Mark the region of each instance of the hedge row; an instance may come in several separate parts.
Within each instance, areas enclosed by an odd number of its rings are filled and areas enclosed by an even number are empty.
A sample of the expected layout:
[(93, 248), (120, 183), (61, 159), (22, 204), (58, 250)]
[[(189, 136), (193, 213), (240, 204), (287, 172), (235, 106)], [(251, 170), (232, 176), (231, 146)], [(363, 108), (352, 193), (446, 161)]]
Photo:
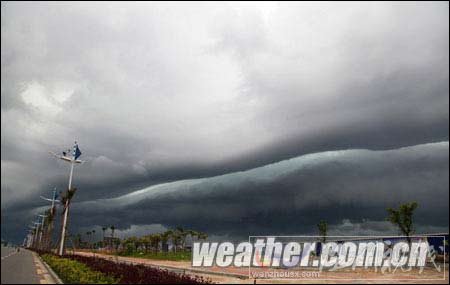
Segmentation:
[(58, 257), (54, 255), (49, 254), (45, 254), (41, 256), (46, 263), (51, 267), (62, 280), (64, 283), (79, 284), (117, 284), (118, 280), (114, 277), (110, 277), (101, 272), (95, 271), (88, 267), (87, 265), (72, 259)]
[(210, 284), (211, 280), (198, 276), (193, 276), (186, 274), (179, 274), (165, 270), (150, 267), (142, 265), (133, 265), (121, 263), (117, 263), (112, 261), (98, 258), (74, 255), (67, 255), (66, 257), (84, 264), (88, 266), (92, 269), (114, 277), (118, 279), (120, 284)]

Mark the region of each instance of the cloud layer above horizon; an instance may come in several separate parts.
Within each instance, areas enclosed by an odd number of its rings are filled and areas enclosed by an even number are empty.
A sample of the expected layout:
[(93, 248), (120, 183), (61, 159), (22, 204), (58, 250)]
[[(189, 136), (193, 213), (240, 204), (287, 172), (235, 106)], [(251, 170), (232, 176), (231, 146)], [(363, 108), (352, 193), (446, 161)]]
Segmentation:
[[(198, 3), (194, 5), (181, 3), (68, 3), (61, 5), (46, 2), (30, 3), (3, 2), (1, 8), (1, 180), (2, 234), (18, 240), (26, 227), (11, 218), (19, 216), (24, 224), (41, 204), (38, 195), (47, 194), (56, 186), (63, 191), (67, 182), (67, 165), (50, 157), (48, 151), (62, 151), (78, 141), (87, 163), (75, 169), (75, 183), (79, 190), (74, 201), (77, 208), (94, 203), (96, 207), (88, 207), (90, 219), (81, 217), (73, 223), (74, 229), (102, 224), (102, 216), (108, 215), (108, 223), (116, 223), (122, 229), (153, 224), (171, 228), (178, 224), (200, 228), (214, 235), (245, 235), (245, 231), (233, 231), (237, 224), (248, 221), (248, 232), (257, 233), (271, 225), (273, 231), (288, 232), (292, 217), (300, 215), (295, 224), (299, 231), (307, 232), (321, 214), (335, 224), (363, 223), (366, 218), (375, 228), (387, 206), (415, 198), (422, 202), (422, 225), (448, 230), (448, 182), (449, 90), (449, 8), (447, 2), (399, 3)], [(153, 199), (143, 195), (142, 201), (126, 206), (135, 193), (153, 193), (154, 188), (162, 193)], [(103, 201), (110, 201), (121, 210), (111, 214)], [(246, 209), (242, 203), (251, 201), (256, 192), (257, 207)], [(276, 197), (291, 197), (289, 207), (280, 208), (281, 201)], [(286, 163), (292, 173), (274, 177)], [(307, 160), (310, 155), (319, 160)], [(209, 223), (203, 211), (208, 211)]]

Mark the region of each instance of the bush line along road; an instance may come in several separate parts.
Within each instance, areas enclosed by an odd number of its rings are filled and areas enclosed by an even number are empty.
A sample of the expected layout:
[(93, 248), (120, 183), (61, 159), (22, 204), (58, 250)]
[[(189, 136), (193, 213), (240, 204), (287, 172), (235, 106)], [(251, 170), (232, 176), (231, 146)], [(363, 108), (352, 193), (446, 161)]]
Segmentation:
[(50, 254), (44, 254), (43, 257), (60, 275), (63, 280), (68, 283), (97, 284), (109, 283), (110, 284), (118, 283), (123, 284), (206, 284), (211, 282), (200, 277), (194, 277), (184, 274), (178, 274), (164, 270), (141, 265), (132, 265), (103, 259), (77, 255), (68, 255), (61, 257)]

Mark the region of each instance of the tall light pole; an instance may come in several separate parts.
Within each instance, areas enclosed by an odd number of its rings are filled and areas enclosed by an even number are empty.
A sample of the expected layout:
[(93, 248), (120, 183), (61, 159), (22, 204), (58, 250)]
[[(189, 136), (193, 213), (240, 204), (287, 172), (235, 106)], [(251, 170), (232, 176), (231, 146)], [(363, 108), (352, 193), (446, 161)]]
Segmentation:
[(35, 241), (34, 236), (36, 232), (36, 227), (34, 226), (29, 226), (30, 232), (29, 237), (30, 235), (30, 241), (28, 245), (28, 247), (33, 247)]
[(49, 198), (45, 198), (47, 197), (40, 196), (41, 199), (51, 202), (51, 207), (53, 210), (55, 206), (55, 202), (57, 203), (61, 203), (61, 201), (55, 198), (57, 198), (56, 190), (56, 186), (53, 191), (53, 195), (51, 199)]
[(81, 155), (81, 151), (80, 151), (76, 142), (75, 143), (73, 148), (72, 157), (63, 152), (63, 155), (59, 155), (52, 153), (55, 156), (60, 159), (70, 163), (70, 170), (69, 181), (66, 200), (65, 201), (64, 210), (63, 223), (62, 227), (60, 244), (58, 253), (61, 257), (64, 253), (64, 250), (66, 231), (68, 216), (70, 200), (70, 193), (72, 190), (72, 183), (74, 164), (77, 163), (82, 163), (83, 161), (76, 159)]
[(51, 241), (53, 229), (53, 224), (55, 212), (55, 202), (57, 203), (61, 203), (61, 201), (57, 199), (56, 200), (57, 196), (56, 186), (53, 191), (52, 199), (41, 196), (39, 197), (42, 199), (51, 202), (51, 206), (49, 215), (50, 215), (49, 219), (49, 223), (47, 225), (47, 236), (44, 240), (44, 250), (50, 249), (51, 245)]
[(32, 243), (32, 238), (33, 232), (31, 228), (30, 229), (29, 227), (27, 236), (26, 238), (26, 242), (24, 246), (24, 247), (28, 248), (31, 247)]
[(34, 224), (36, 227), (35, 231), (35, 235), (33, 239), (34, 241), (34, 246), (32, 247), (37, 247), (38, 243), (38, 239), (39, 231), (41, 223), (37, 222), (34, 222)]
[(39, 250), (42, 246), (42, 236), (44, 231), (45, 219), (48, 216), (44, 215), (40, 215), (40, 214), (37, 216), (41, 217), (41, 230), (39, 234), (39, 243), (38, 248)]

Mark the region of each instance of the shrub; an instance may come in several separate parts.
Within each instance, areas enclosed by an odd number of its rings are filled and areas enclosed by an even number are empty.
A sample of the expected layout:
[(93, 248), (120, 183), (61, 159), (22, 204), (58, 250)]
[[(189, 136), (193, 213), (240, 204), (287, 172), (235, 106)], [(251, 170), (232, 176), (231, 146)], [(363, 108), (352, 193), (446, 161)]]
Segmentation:
[(99, 258), (74, 255), (72, 256), (66, 256), (66, 257), (82, 263), (88, 266), (92, 269), (116, 278), (120, 284), (211, 284), (210, 280), (205, 279), (202, 277), (192, 276), (185, 274), (179, 274), (165, 270), (157, 269), (142, 265), (133, 265), (115, 262)]
[(192, 253), (189, 251), (166, 252), (152, 252), (144, 253), (129, 251), (125, 251), (118, 254), (122, 256), (127, 256), (143, 258), (149, 259), (160, 260), (181, 261), (190, 261), (192, 258)]
[(41, 256), (47, 264), (54, 270), (63, 281), (65, 283), (88, 284), (116, 284), (118, 280), (112, 277), (106, 275), (100, 272), (93, 270), (86, 265), (80, 262), (66, 258), (57, 257), (57, 256), (49, 254), (45, 254)]

